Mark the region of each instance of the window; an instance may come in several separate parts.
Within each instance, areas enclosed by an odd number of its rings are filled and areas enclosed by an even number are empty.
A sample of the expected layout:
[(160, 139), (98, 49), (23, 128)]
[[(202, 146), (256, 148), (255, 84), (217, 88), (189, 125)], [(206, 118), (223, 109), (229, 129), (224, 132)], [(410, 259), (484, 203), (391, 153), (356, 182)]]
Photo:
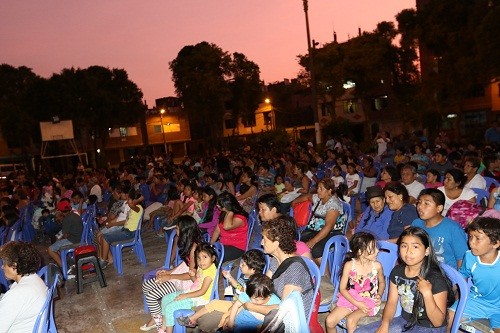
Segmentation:
[(249, 115), (251, 116), (243, 117), (242, 121), (244, 126), (245, 127), (252, 127), (256, 126), (256, 124), (255, 115)]
[(271, 112), (265, 112), (263, 113), (264, 119), (264, 124), (266, 125), (270, 125), (271, 123)]
[(375, 111), (380, 111), (388, 107), (388, 97), (386, 96), (379, 96), (381, 97), (374, 98), (372, 101), (372, 110)]
[(161, 126), (162, 125), (153, 125), (153, 133), (162, 133)]
[(344, 113), (352, 114), (356, 112), (357, 108), (357, 106), (355, 102), (355, 100), (347, 100), (343, 101), (343, 107)]
[(226, 130), (227, 129), (232, 129), (236, 128), (236, 124), (235, 120), (231, 118), (232, 119), (226, 119), (224, 122)]
[(119, 128), (120, 136), (121, 137), (126, 137), (127, 135), (127, 128), (125, 127), (121, 127)]

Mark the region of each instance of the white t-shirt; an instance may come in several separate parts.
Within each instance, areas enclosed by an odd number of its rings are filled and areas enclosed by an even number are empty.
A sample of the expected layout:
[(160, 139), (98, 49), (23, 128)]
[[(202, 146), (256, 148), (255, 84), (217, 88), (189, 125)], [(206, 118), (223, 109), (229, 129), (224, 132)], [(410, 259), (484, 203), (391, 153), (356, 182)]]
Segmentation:
[[(359, 174), (355, 173), (353, 175), (347, 174), (346, 175), (346, 183), (348, 187), (349, 188), (354, 185), (355, 181), (358, 181), (356, 188), (355, 188), (351, 190), (355, 193), (357, 193), (359, 192), (360, 184), (360, 179)], [(350, 189), (349, 191), (351, 191)]]
[(444, 209), (442, 213), (443, 216), (446, 216), (446, 214), (449, 209), (456, 201), (463, 200), (469, 200), (476, 197), (476, 193), (472, 190), (468, 188), (464, 187), (461, 194), (458, 198), (454, 199), (450, 199), (450, 198), (446, 196), (446, 193), (443, 185), (442, 186), (437, 188), (444, 193), (445, 197), (445, 202)]
[(38, 315), (42, 308), (47, 297), (47, 287), (42, 279), (36, 273), (31, 275), (23, 276), (18, 283), (14, 282), (9, 289), (0, 300), (0, 332), (10, 333), (27, 332), (32, 332)]
[(97, 199), (97, 202), (102, 202), (102, 191), (101, 187), (97, 184), (95, 184), (91, 189), (89, 195), (96, 195)]
[(465, 187), (472, 189), (473, 188), (477, 188), (481, 189), (486, 190), (486, 182), (483, 176), (479, 174), (476, 174), (471, 180), (470, 182), (465, 185)]
[(378, 146), (378, 156), (382, 155), (387, 149), (387, 143), (390, 142), (390, 139), (386, 138), (387, 139), (380, 138), (376, 140), (376, 142)]
[(425, 186), (421, 183), (415, 180), (411, 184), (405, 185), (404, 185), (406, 188), (410, 196), (416, 199), (418, 198), (418, 196), (423, 189), (425, 189)]

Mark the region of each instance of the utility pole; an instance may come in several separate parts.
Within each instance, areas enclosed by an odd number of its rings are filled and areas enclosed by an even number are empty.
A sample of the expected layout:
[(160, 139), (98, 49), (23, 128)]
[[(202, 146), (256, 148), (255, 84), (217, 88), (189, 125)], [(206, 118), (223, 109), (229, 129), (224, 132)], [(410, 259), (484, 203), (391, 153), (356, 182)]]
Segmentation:
[(308, 11), (308, 0), (303, 0), (303, 6), (305, 15), (306, 25), (307, 39), (309, 59), (309, 66), (310, 82), (311, 90), (312, 106), (314, 114), (314, 123), (316, 142), (317, 145), (321, 144), (321, 129), (319, 124), (318, 109), (317, 97), (316, 90), (316, 84), (314, 66), (314, 45), (312, 45), (311, 41), (309, 24)]

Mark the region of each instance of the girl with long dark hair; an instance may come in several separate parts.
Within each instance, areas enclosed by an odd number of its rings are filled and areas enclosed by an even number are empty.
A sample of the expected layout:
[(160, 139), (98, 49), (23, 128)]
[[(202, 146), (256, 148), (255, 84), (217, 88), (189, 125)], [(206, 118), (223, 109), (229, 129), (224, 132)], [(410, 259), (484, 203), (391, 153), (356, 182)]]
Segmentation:
[(217, 199), (218, 197), (214, 189), (209, 186), (207, 186), (202, 189), (202, 198), (203, 202), (202, 205), (203, 211), (203, 215), (200, 222), (199, 227), (207, 232), (211, 237), (218, 223), (220, 214), (220, 210), (217, 206)]

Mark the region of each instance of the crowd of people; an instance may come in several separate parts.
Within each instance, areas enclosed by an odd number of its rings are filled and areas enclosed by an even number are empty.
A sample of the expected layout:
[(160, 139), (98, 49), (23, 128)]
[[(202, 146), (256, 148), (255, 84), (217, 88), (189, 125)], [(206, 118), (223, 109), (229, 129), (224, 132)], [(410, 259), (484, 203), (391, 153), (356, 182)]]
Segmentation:
[[(174, 324), (199, 327), (207, 332), (223, 329), (238, 332), (256, 332), (278, 312), (281, 302), (294, 291), (300, 292), (305, 313), (316, 315), (314, 283), (303, 257), (320, 265), (326, 243), (332, 236), (345, 235), (351, 243), (341, 271), (338, 300), (327, 317), (325, 327), (329, 333), (344, 319), (347, 332), (388, 332), (407, 330), (414, 332), (446, 332), (456, 307), (453, 290), (440, 265), (444, 263), (456, 269), (473, 283), (464, 316), (469, 319), (488, 318), (491, 329), (500, 333), (500, 311), (496, 311), (500, 295), (499, 185), (500, 166), (494, 147), (477, 147), (471, 144), (463, 148), (440, 140), (433, 148), (423, 136), (408, 140), (390, 140), (388, 133), (381, 133), (374, 141), (375, 148), (365, 153), (341, 138), (328, 140), (324, 150), (318, 151), (311, 142), (303, 147), (294, 143), (281, 152), (245, 148), (238, 152), (221, 151), (211, 156), (193, 159), (186, 157), (179, 165), (158, 156), (139, 156), (114, 169), (101, 170), (77, 168), (75, 172), (61, 176), (44, 172), (34, 179), (21, 172), (10, 177), (0, 188), (0, 236), (3, 246), (0, 250), (5, 276), (15, 282), (0, 301), (0, 318), (8, 333), (18, 325), (32, 325), (21, 317), (6, 324), (7, 308), (20, 300), (13, 298), (23, 284), (36, 291), (28, 301), (34, 314), (40, 307), (40, 295), (47, 292), (33, 276), (41, 262), (32, 262), (25, 269), (20, 253), (33, 250), (30, 242), (50, 240), (48, 254), (58, 266), (63, 267), (60, 249), (79, 245), (83, 231), (83, 218), (90, 207), (97, 207), (95, 217), (98, 230), (94, 230), (94, 243), (102, 268), (113, 265), (110, 243), (133, 238), (143, 216), (143, 232), (152, 232), (154, 224), (161, 224), (155, 236), (162, 237), (173, 228), (176, 232), (175, 247), (180, 255), (177, 262), (172, 258), (173, 268), (161, 268), (145, 274), (142, 288), (151, 316), (140, 329), (144, 331), (172, 332)], [(233, 301), (211, 300), (212, 285), (216, 279), (218, 261), (239, 263), (240, 277), (229, 270), (223, 270), (222, 275), (233, 288)], [(36, 208), (30, 222), (37, 230), (36, 238), (18, 242), (8, 239), (10, 232), (21, 219), (21, 210), (30, 204)], [(377, 240), (396, 243), (399, 250), (399, 262), (391, 272), (384, 272), (377, 258)], [(380, 322), (358, 327), (361, 318), (378, 314), (385, 289), (389, 295)], [(249, 233), (251, 214), (258, 215), (262, 231), (259, 235)], [(174, 310), (196, 308), (193, 315), (174, 319)], [(298, 226), (300, 206), (308, 203), (309, 211)], [(477, 201), (478, 189), (489, 194), (487, 204)], [(218, 259), (214, 243), (222, 244), (225, 256)], [(397, 302), (402, 305), (402, 316), (394, 318)], [(354, 219), (345, 209), (346, 205), (356, 212)], [(254, 248), (250, 245), (255, 238), (262, 241)], [(70, 267), (66, 274), (70, 279), (75, 271)], [(390, 276), (387, 286), (384, 275)]]

